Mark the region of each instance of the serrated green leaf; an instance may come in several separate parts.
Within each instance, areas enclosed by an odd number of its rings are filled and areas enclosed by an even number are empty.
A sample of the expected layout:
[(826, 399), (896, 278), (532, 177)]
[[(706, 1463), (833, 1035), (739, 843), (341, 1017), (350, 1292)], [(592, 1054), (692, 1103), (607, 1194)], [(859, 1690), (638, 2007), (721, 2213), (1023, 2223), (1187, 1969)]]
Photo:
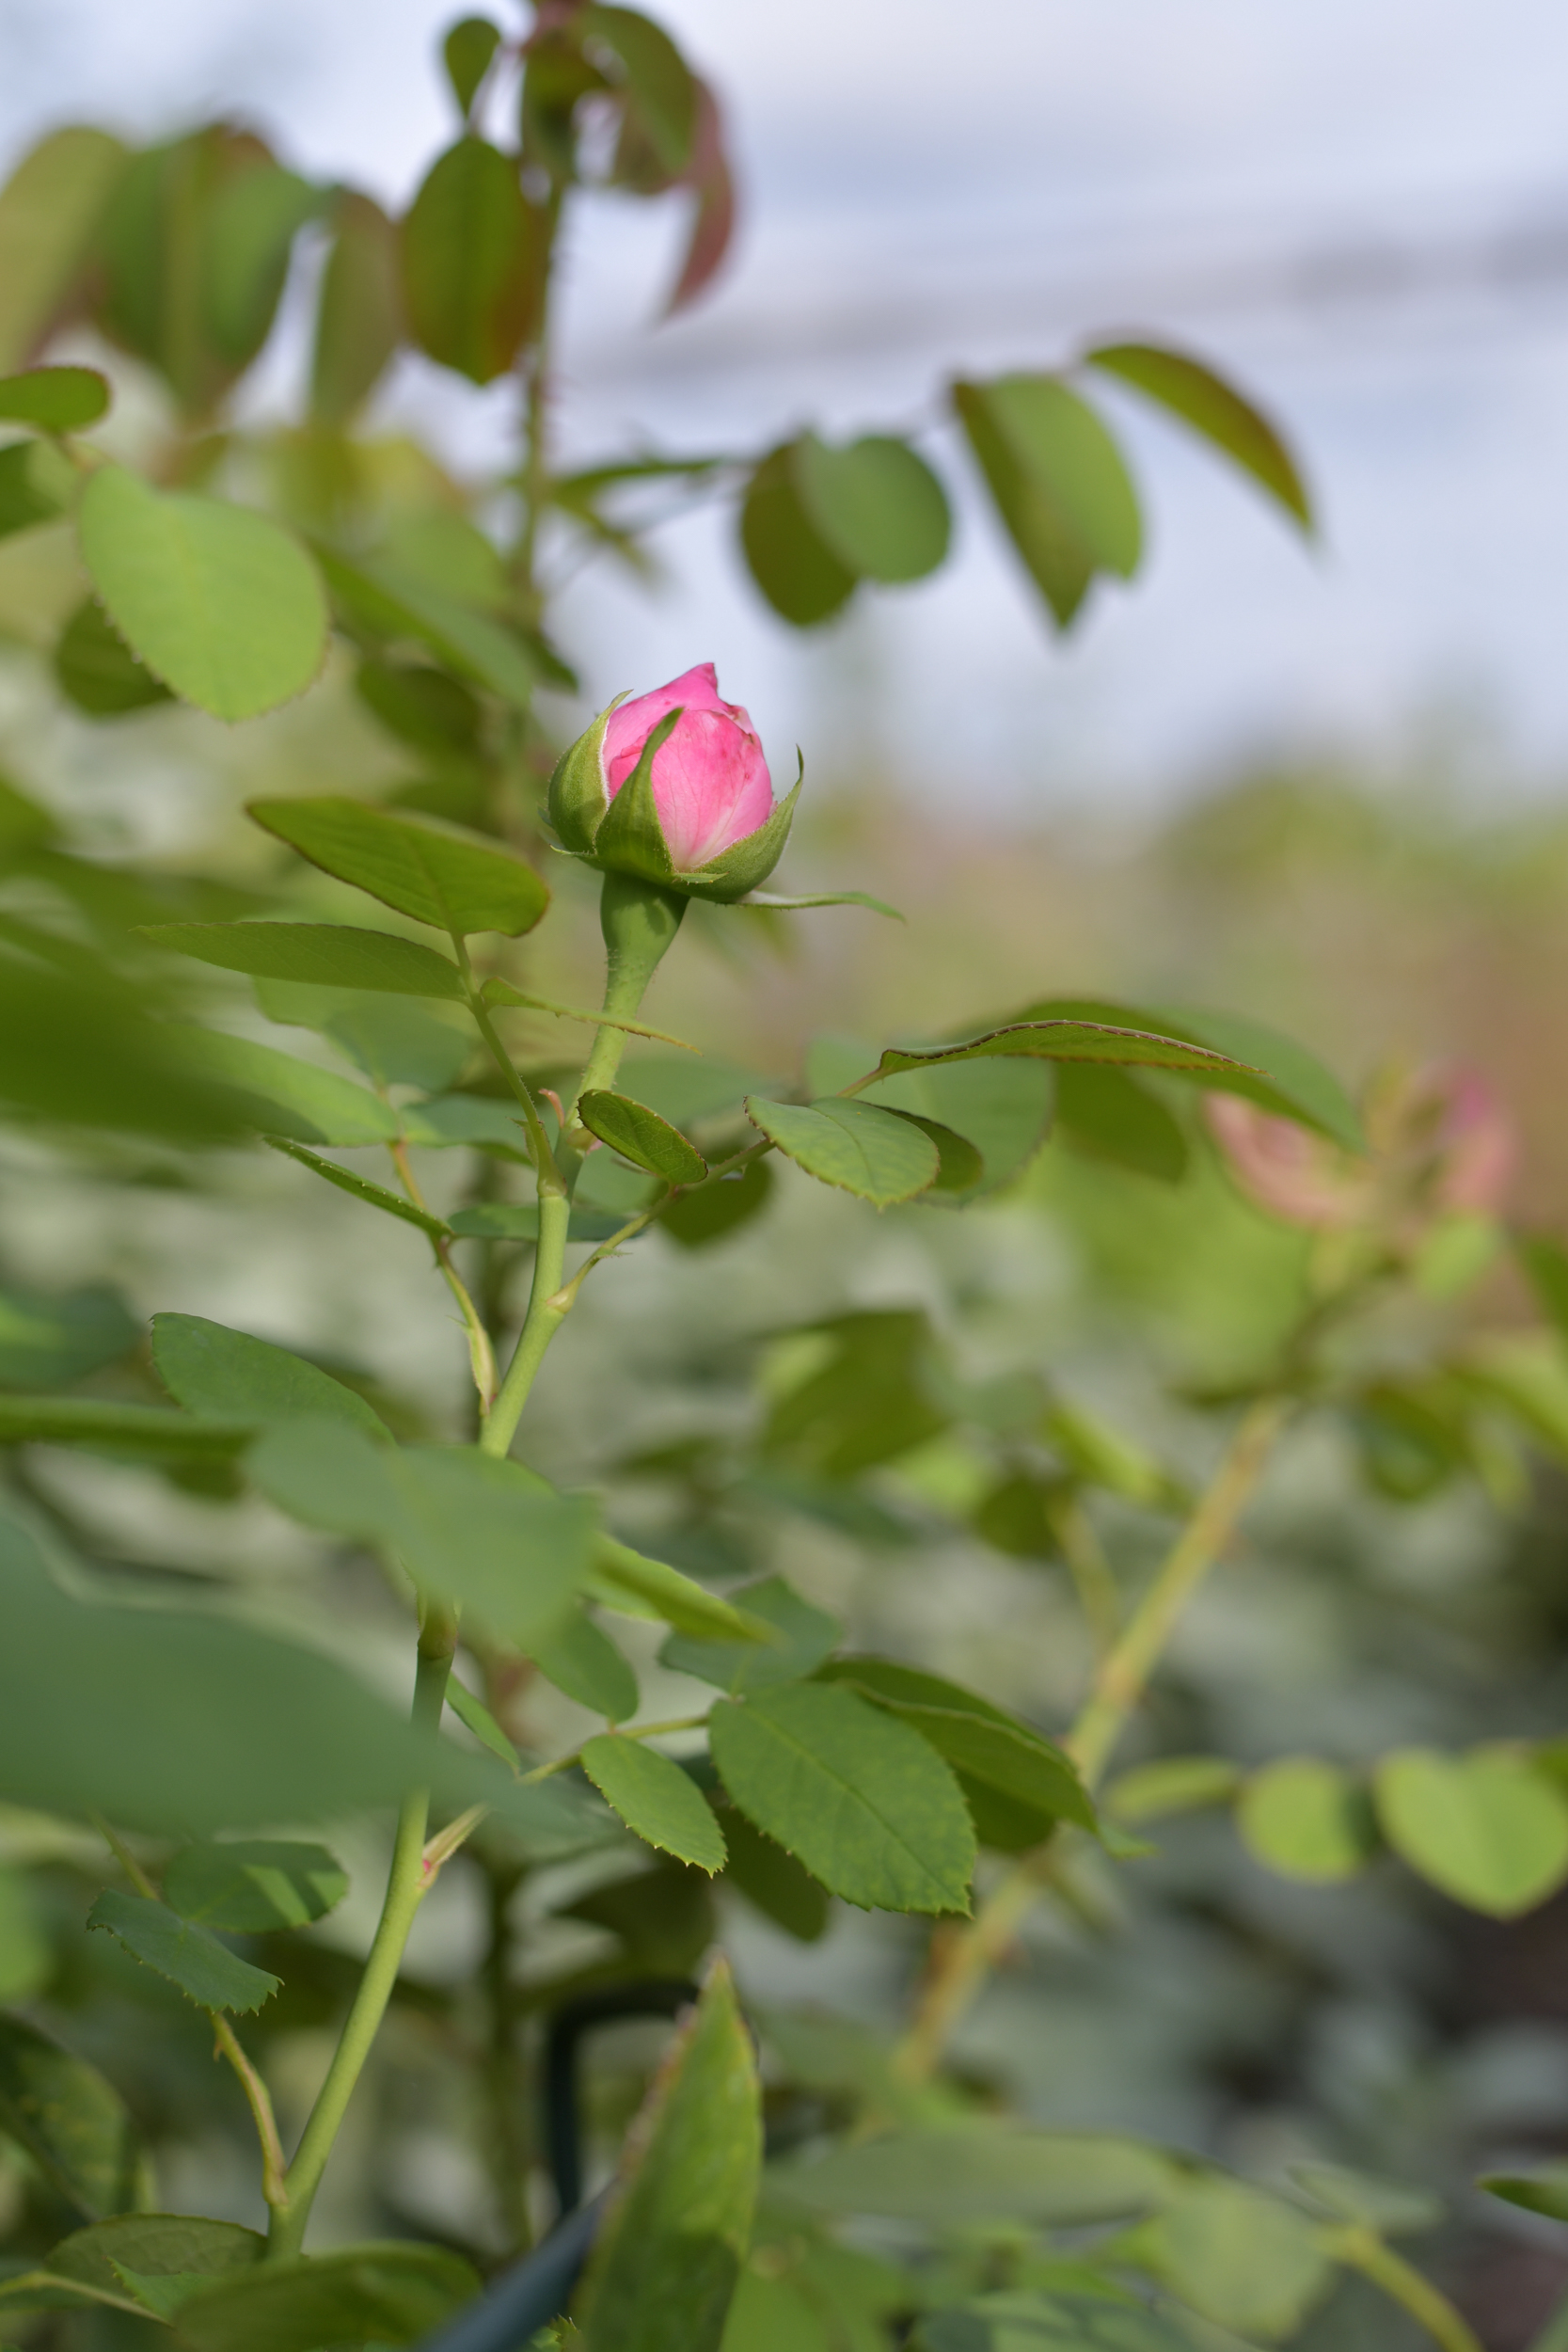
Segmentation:
[(1453, 1899), (1490, 1915), (1508, 1919), (1531, 1910), (1568, 1877), (1568, 1801), (1521, 1757), (1481, 1748), (1460, 1757), (1412, 1747), (1383, 1758), (1373, 1778), (1378, 1815), (1386, 1838), (1406, 1863)]
[(184, 491), (160, 491), (119, 466), (104, 465), (88, 481), (78, 506), (78, 535), (84, 564), (110, 617), (141, 661), (181, 698), (230, 722), (252, 717), (299, 695), (317, 677), (327, 648), (327, 611), (319, 577), (303, 548), (280, 526), (261, 514)]
[(637, 1712), (640, 1695), (637, 1677), (621, 1651), (580, 1605), (573, 1605), (562, 1617), (532, 1637), (530, 1653), (542, 1673), (570, 1698), (614, 1724), (628, 1722)]
[(88, 597), (75, 610), (56, 642), (53, 658), (54, 675), (63, 694), (79, 710), (93, 719), (110, 719), (172, 700), (169, 690), (137, 660), (94, 597)]
[(156, 1899), (110, 1888), (99, 1896), (87, 1915), (87, 1928), (110, 1931), (138, 1960), (177, 1985), (198, 2006), (216, 2010), (255, 2011), (279, 1989), (281, 1979), (240, 1959), (204, 1928), (186, 1921)]
[(581, 1767), (623, 1820), (645, 1842), (713, 1875), (723, 1867), (727, 1849), (714, 1814), (689, 1776), (675, 1762), (638, 1740), (609, 1732), (590, 1740), (581, 1750)]
[(1285, 1875), (1315, 1883), (1334, 1883), (1357, 1875), (1376, 1848), (1376, 1832), (1367, 1797), (1351, 1776), (1327, 1761), (1303, 1756), (1282, 1758), (1253, 1774), (1244, 1784), (1237, 1802), (1237, 1825), (1247, 1847), (1258, 1860)]
[(907, 1072), (926, 1072), (942, 1065), (996, 1057), (1031, 1057), (1053, 1061), (1101, 1063), (1167, 1069), (1182, 1074), (1210, 1073), (1218, 1081), (1246, 1068), (1228, 1055), (1184, 1039), (1140, 1028), (1116, 1026), (1092, 1020), (1037, 1015), (1033, 1009), (1016, 1022), (960, 1043), (922, 1048), (885, 1048), (875, 1074), (883, 1079)]
[(823, 542), (851, 573), (891, 584), (914, 580), (938, 568), (947, 552), (952, 524), (946, 499), (937, 476), (907, 442), (888, 437), (871, 435), (836, 449), (809, 433), (792, 447), (792, 482), (810, 522)]
[(94, 368), (69, 366), (39, 366), (22, 373), (0, 376), (0, 419), (31, 424), (54, 435), (79, 431), (98, 421), (108, 409), (112, 391), (106, 376)]
[(736, 1590), (729, 1597), (753, 1619), (775, 1630), (771, 1642), (699, 1640), (686, 1634), (673, 1634), (660, 1650), (660, 1662), (673, 1670), (692, 1675), (735, 1696), (803, 1679), (815, 1672), (834, 1647), (843, 1630), (838, 1621), (799, 1596), (783, 1578), (771, 1577)]
[(273, 1148), (356, 1200), (415, 1227), (434, 1241), (450, 1237), (451, 1230), (443, 1220), (418, 1207), (407, 1199), (336, 1163), (325, 1159), (297, 1143), (277, 1136), (265, 1138)]
[(245, 1934), (301, 1928), (329, 1914), (348, 1890), (348, 1877), (328, 1851), (318, 1844), (282, 1840), (240, 1840), (190, 1846), (176, 1853), (164, 1875), (163, 1899), (181, 1917), (213, 1929)]
[(584, 2285), (586, 2352), (718, 2352), (750, 2235), (762, 2158), (761, 2098), (754, 2052), (724, 1963), (715, 1962), (695, 2010), (689, 2014), (626, 2144), (627, 2169), (594, 2249)]
[(255, 2272), (219, 2282), (183, 2299), (179, 2312), (179, 2336), (198, 2352), (311, 2352), (325, 2344), (404, 2344), (432, 2333), (480, 2293), (479, 2277), (463, 2258), (436, 2246), (393, 2241), (341, 2247), (322, 2257), (294, 2256), (270, 2260)]
[(1208, 367), (1185, 354), (1157, 345), (1126, 342), (1097, 346), (1085, 354), (1087, 362), (1131, 385), (1177, 417), (1243, 469), (1310, 533), (1314, 526), (1309, 498), (1297, 467), (1278, 430), (1251, 404)]
[(152, 1356), (160, 1376), (176, 1402), (198, 1415), (259, 1428), (300, 1418), (339, 1422), (384, 1445), (391, 1442), (386, 1425), (361, 1396), (319, 1368), (277, 1345), (200, 1317), (163, 1311), (152, 1318)]
[(78, 2211), (94, 2217), (119, 2211), (131, 2201), (137, 2154), (131, 2117), (119, 2094), (99, 2071), (19, 2018), (0, 2014), (0, 2129), (25, 2149), (52, 2185)]
[(1050, 1819), (1068, 1819), (1092, 1831), (1097, 1825), (1095, 1810), (1069, 1756), (1029, 1725), (947, 1679), (875, 1658), (846, 1658), (830, 1661), (820, 1669), (820, 1678), (847, 1686), (892, 1711), (916, 1730), (961, 1773)]
[(748, 1096), (745, 1109), (752, 1124), (810, 1176), (881, 1206), (911, 1199), (931, 1187), (939, 1174), (940, 1157), (935, 1143), (910, 1121), (870, 1105), (828, 1097), (810, 1105), (780, 1104)]
[(451, 960), (420, 944), (395, 935), (349, 926), (250, 921), (230, 924), (175, 924), (142, 926), (142, 934), (159, 946), (215, 966), (269, 978), (457, 1001), (465, 996), (461, 977)]
[(674, 1185), (701, 1183), (708, 1171), (706, 1161), (677, 1129), (653, 1110), (625, 1095), (606, 1089), (590, 1089), (579, 1098), (577, 1114), (591, 1133), (628, 1160)]
[(354, 1081), (266, 1045), (225, 1032), (192, 1027), (172, 1033), (185, 1065), (203, 1080), (228, 1087), (237, 1114), (261, 1134), (347, 1148), (397, 1139), (399, 1117), (386, 1102)]
[(256, 801), (247, 805), (252, 818), (321, 868), (419, 921), (459, 934), (494, 930), (515, 938), (531, 930), (548, 907), (549, 892), (530, 865), (494, 841), (425, 819), (397, 816), (345, 798)]
[(783, 618), (799, 628), (811, 628), (840, 611), (856, 586), (856, 574), (821, 537), (801, 501), (795, 480), (795, 443), (773, 450), (755, 469), (742, 501), (738, 524), (741, 545), (752, 576), (767, 600)]
[(505, 372), (537, 325), (548, 246), (544, 222), (521, 193), (516, 162), (476, 136), (465, 135), (436, 160), (421, 184), (403, 229), (403, 287), (412, 340), (434, 359), (483, 386)]
[(729, 1796), (752, 1821), (800, 1860), (824, 1885), (862, 1908), (966, 1914), (975, 1852), (974, 1829), (951, 1769), (918, 1734), (850, 1692), (820, 1684), (798, 1683), (741, 1700), (721, 1699), (709, 1718), (710, 1747)]

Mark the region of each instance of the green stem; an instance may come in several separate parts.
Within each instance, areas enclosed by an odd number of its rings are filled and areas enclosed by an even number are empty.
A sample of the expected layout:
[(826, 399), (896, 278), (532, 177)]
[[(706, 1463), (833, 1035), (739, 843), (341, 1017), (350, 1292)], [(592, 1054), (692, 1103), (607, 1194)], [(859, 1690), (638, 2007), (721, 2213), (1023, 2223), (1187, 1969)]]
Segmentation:
[[(406, 1792), (399, 1813), (392, 1859), (380, 1919), (362, 1976), (330, 2066), (284, 2182), (287, 2204), (274, 2212), (269, 2237), (269, 2258), (299, 2253), (311, 2206), (345, 2113), (389, 2002), (412, 1925), (428, 1883), (424, 1854), (429, 1811), (429, 1788), (421, 1786)], [(450, 1619), (433, 1615), (420, 1637), (412, 1714), (414, 1729), (435, 1742), (455, 1645), (455, 1630)]]
[[(686, 911), (686, 899), (631, 877), (609, 873), (602, 887), (601, 924), (608, 956), (603, 1015), (579, 1084), (564, 1109), (556, 1157), (542, 1156), (539, 1163), (539, 1232), (529, 1305), (516, 1348), (479, 1438), (482, 1450), (500, 1457), (507, 1454), (541, 1363), (573, 1302), (562, 1296), (570, 1219), (570, 1193), (583, 1152), (592, 1139), (576, 1122), (576, 1105), (583, 1092), (613, 1084), (627, 1038), (623, 1024), (635, 1018), (653, 973), (674, 937)], [(493, 1052), (504, 1061), (504, 1053), (477, 995), (470, 1004)], [(528, 1092), (513, 1075), (521, 1096)]]
[(1348, 2266), (1356, 2268), (1410, 2314), (1446, 2352), (1485, 2352), (1480, 2339), (1453, 2305), (1424, 2277), (1369, 2229), (1353, 2227), (1323, 2234), (1324, 2249)]

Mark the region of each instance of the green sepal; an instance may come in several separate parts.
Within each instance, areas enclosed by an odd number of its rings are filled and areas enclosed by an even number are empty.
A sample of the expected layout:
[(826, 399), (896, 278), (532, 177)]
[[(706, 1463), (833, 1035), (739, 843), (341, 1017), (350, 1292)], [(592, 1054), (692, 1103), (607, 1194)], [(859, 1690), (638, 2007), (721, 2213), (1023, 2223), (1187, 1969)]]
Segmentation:
[(626, 696), (625, 691), (614, 698), (560, 758), (551, 776), (547, 796), (547, 815), (564, 849), (576, 855), (588, 855), (610, 806), (603, 759), (604, 736), (610, 715)]
[(652, 769), (655, 756), (685, 713), (683, 706), (666, 714), (649, 733), (634, 770), (611, 801), (594, 837), (592, 862), (605, 871), (623, 874), (664, 887), (674, 882), (674, 871), (652, 787)]
[(733, 903), (766, 882), (781, 860), (790, 834), (795, 808), (803, 781), (803, 772), (784, 801), (777, 804), (764, 825), (733, 845), (697, 870), (673, 876), (673, 886), (693, 896), (721, 903)]

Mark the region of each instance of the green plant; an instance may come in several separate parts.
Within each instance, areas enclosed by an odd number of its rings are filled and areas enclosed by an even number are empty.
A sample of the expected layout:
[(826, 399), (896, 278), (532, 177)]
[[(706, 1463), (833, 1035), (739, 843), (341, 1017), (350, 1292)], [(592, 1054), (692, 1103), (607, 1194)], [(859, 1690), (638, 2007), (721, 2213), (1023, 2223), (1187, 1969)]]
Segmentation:
[[(475, 18), (452, 28), (445, 59), (463, 124), (394, 225), (363, 194), (306, 184), (247, 134), (212, 126), (129, 156), (104, 134), (55, 133), (0, 194), (0, 237), (21, 257), (0, 300), (0, 526), (63, 611), (40, 648), (65, 702), (108, 740), (172, 700), (237, 723), (294, 698), (341, 725), (346, 704), (420, 772), (250, 803), (268, 849), (213, 879), (103, 860), (11, 787), (1, 802), (0, 1092), (39, 1183), (207, 1188), (219, 1200), (256, 1140), (388, 1223), (388, 1250), (412, 1228), (465, 1332), (470, 1391), (446, 1399), (444, 1443), (403, 1399), (210, 1318), (155, 1317), (148, 1357), (122, 1305), (100, 1291), (10, 1299), (3, 1788), (48, 1822), (45, 1851), (101, 1883), (87, 1921), (209, 2021), (254, 2120), (270, 2233), (154, 2209), (129, 2108), (104, 2067), (13, 2014), (0, 2026), (0, 2123), (27, 2159), (17, 2266), (0, 2303), (18, 2317), (109, 2310), (211, 2350), (417, 2340), (477, 2292), (476, 2250), (495, 2255), (529, 2239), (519, 1888), (564, 1860), (602, 1859), (576, 1909), (618, 1940), (610, 1976), (689, 1975), (712, 1941), (710, 1880), (808, 1944), (830, 1899), (936, 1921), (903, 2036), (885, 2047), (847, 2030), (826, 2055), (774, 2020), (769, 2046), (787, 2071), (759, 2199), (761, 2090), (721, 1963), (628, 2137), (625, 2197), (590, 2272), (582, 2324), (594, 2352), (753, 2342), (886, 2344), (904, 2326), (930, 2351), (1034, 2343), (1163, 2347), (1289, 2334), (1339, 2266), (1365, 2273), (1441, 2344), (1475, 2343), (1465, 2321), (1387, 2242), (1431, 2219), (1415, 2193), (1331, 2167), (1303, 2168), (1297, 2195), (1110, 2133), (1031, 2129), (942, 2072), (953, 2031), (1036, 1904), (1093, 1911), (1098, 1873), (1132, 1864), (1144, 1822), (1233, 1804), (1243, 1838), (1281, 1871), (1330, 1882), (1382, 1846), (1483, 1914), (1509, 1915), (1568, 1877), (1568, 1812), (1550, 1740), (1459, 1756), (1404, 1751), (1363, 1777), (1325, 1758), (1166, 1757), (1106, 1781), (1183, 1612), (1230, 1541), (1283, 1432), (1309, 1412), (1346, 1418), (1371, 1476), (1412, 1498), (1463, 1471), (1505, 1501), (1520, 1484), (1520, 1436), (1560, 1448), (1568, 1385), (1555, 1340), (1453, 1340), (1438, 1315), (1382, 1361), (1386, 1319), (1464, 1289), (1500, 1244), (1441, 1089), (1386, 1089), (1365, 1107), (1290, 1040), (1241, 1017), (1042, 999), (1002, 1022), (959, 1005), (924, 1043), (818, 1039), (784, 1082), (704, 1057), (643, 1020), (645, 995), (696, 900), (716, 927), (890, 912), (858, 890), (771, 893), (794, 797), (777, 808), (746, 717), (695, 670), (558, 750), (534, 706), (572, 674), (548, 632), (551, 549), (637, 559), (632, 501), (658, 484), (735, 501), (757, 586), (785, 621), (810, 627), (862, 584), (912, 580), (946, 552), (946, 498), (909, 440), (874, 433), (840, 449), (809, 435), (741, 456), (638, 454), (563, 474), (551, 454), (550, 293), (561, 224), (593, 156), (634, 198), (682, 194), (694, 211), (676, 302), (701, 291), (721, 256), (730, 217), (713, 97), (651, 20), (620, 7), (551, 7), (521, 41)], [(777, 1169), (850, 1195), (866, 1213), (984, 1214), (1057, 1144), (1156, 1183), (1180, 1181), (1203, 1152), (1284, 1222), (1316, 1230), (1272, 1345), (1208, 1404), (1229, 1434), (1207, 1475), (1177, 1470), (1028, 1374), (967, 1387), (913, 1310), (851, 1312), (783, 1336), (767, 1414), (743, 1430), (628, 1454), (623, 1473), (681, 1493), (687, 1567), (631, 1548), (599, 1497), (513, 1453), (535, 1383), (585, 1290), (661, 1229), (677, 1248), (761, 1245)], [(894, 1462), (974, 1474), (944, 1517), (967, 1522), (998, 1555), (1061, 1559), (1095, 1655), (1061, 1740), (909, 1658), (841, 1647), (842, 1626), (784, 1580), (728, 1578), (748, 1519), (811, 1514), (895, 1546), (911, 1532), (875, 1474)], [(447, 2018), (486, 2134), (505, 2249), (397, 2240), (304, 2250), (335, 2144), (389, 2007), (410, 1985), (406, 1947), (422, 1902), (460, 1857), (483, 1883), (491, 1941), (464, 2008)], [(950, 405), (997, 513), (1053, 619), (1066, 627), (1097, 580), (1137, 567), (1138, 504), (1110, 432), (1078, 384), (1108, 373), (1162, 403), (1248, 471), (1301, 523), (1307, 502), (1273, 428), (1206, 366), (1148, 344), (1096, 345), (1069, 370), (950, 387)], [(325, 1654), (211, 1597), (174, 1607), (39, 1470), (37, 1448), (83, 1448), (212, 1504), (262, 1502), (333, 1566), (378, 1562), (416, 1650), (410, 1723), (351, 1663), (361, 1628), (351, 1611)], [(519, 462), (503, 481), (464, 487), (429, 454), (359, 429), (372, 390), (406, 344), (475, 384), (516, 378)], [(325, 245), (306, 414), (243, 429), (230, 405), (268, 339), (297, 238)], [(361, 1968), (324, 1964), (314, 1925), (347, 1883), (330, 1824), (397, 1809), (379, 1923)], [(530, 856), (547, 814), (563, 915), (594, 895), (607, 956), (602, 1005), (586, 1009), (532, 986), (531, 941), (551, 895)], [(263, 2054), (270, 2009), (293, 2000), (336, 2038), (293, 2145), (277, 2127)], [(83, 325), (152, 373), (158, 422), (108, 453), (109, 376), (47, 361), (49, 338)], [(658, 1664), (716, 1697), (647, 1722), (633, 1659), (604, 1620), (660, 1628)], [(597, 1726), (547, 1755), (519, 1752), (518, 1692), (553, 1686)], [(1106, 1557), (1106, 1497), (1169, 1543), (1134, 1597)], [(1561, 1254), (1542, 1239), (1524, 1254), (1549, 1310), (1565, 1298)], [(582, 1063), (529, 1041), (540, 1019), (587, 1025)], [(255, 1013), (319, 1041), (307, 1059), (248, 1035)], [(895, 2225), (880, 2254), (837, 2226), (848, 2215)], [(492, 142), (480, 123), (515, 95), (516, 141)]]

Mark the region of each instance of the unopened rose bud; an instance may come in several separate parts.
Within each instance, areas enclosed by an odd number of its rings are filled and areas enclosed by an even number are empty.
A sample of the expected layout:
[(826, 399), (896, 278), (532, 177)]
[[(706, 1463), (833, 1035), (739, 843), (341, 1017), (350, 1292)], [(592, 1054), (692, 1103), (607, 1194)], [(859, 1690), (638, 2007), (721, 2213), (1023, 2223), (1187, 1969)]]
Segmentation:
[(1289, 1119), (1270, 1114), (1243, 1098), (1216, 1092), (1204, 1098), (1205, 1118), (1239, 1185), (1256, 1204), (1287, 1222), (1313, 1230), (1344, 1229), (1364, 1221), (1373, 1204), (1374, 1191), (1370, 1167)]
[(775, 807), (767, 760), (747, 711), (720, 698), (714, 666), (707, 662), (638, 699), (610, 706), (563, 755), (551, 780), (548, 813), (565, 849), (608, 871), (630, 875), (685, 895), (733, 902), (770, 875), (787, 841), (799, 783), (786, 801)]

